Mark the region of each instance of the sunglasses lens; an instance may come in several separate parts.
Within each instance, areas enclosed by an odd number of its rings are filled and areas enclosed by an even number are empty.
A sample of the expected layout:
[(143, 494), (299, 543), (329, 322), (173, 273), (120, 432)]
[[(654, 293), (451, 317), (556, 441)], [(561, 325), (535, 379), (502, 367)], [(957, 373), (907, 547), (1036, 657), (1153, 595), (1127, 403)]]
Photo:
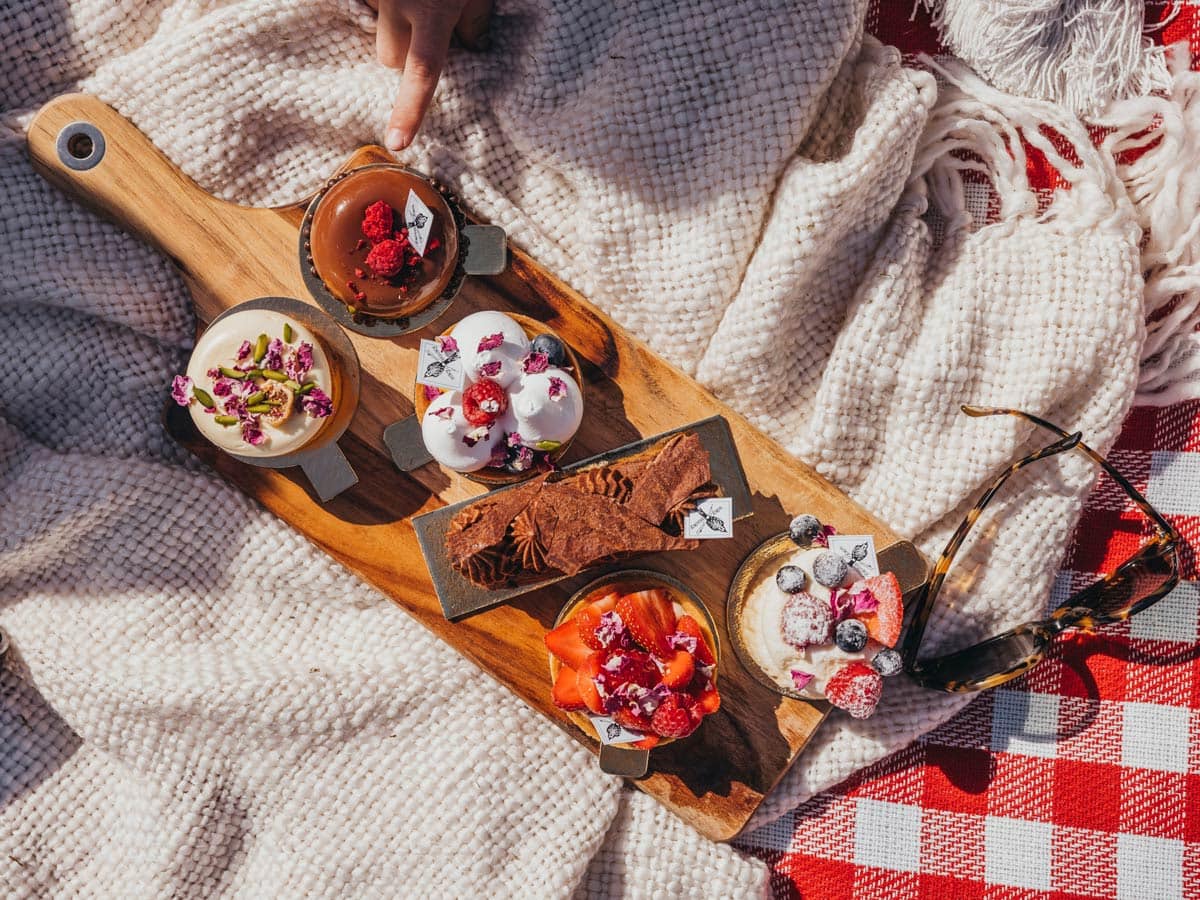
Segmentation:
[(1163, 553), (1149, 554), (1132, 560), (1124, 566), (1110, 579), (1098, 582), (1074, 601), (1076, 605), (1085, 606), (1093, 610), (1099, 618), (1109, 620), (1121, 620), (1144, 608), (1163, 595), (1175, 577), (1174, 549)]
[(921, 679), (930, 686), (950, 691), (969, 691), (990, 688), (1016, 677), (1040, 661), (1051, 638), (1049, 632), (1039, 626), (1023, 626), (963, 650), (919, 663)]

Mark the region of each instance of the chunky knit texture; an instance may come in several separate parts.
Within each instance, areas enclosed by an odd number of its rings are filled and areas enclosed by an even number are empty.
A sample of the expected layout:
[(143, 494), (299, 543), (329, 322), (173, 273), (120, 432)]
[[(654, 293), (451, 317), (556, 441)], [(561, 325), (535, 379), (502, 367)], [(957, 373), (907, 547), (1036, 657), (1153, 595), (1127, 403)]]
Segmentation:
[[(360, 143), (378, 140), (399, 78), (373, 62), (373, 17), (354, 0), (268, 0), (218, 3), (77, 1), (0, 9), (12, 62), (0, 70), (4, 130), (0, 138), (0, 515), (0, 617), (17, 647), (0, 684), (0, 878), (24, 893), (311, 895), (744, 896), (762, 887), (763, 867), (701, 839), (647, 798), (607, 780), (576, 745), (354, 578), (163, 439), (158, 420), (167, 385), (184, 360), (193, 324), (185, 290), (163, 259), (43, 185), (24, 160), (22, 126), (39, 103), (80, 84), (115, 105), (205, 189), (244, 202), (277, 203), (301, 198)], [(1134, 390), (1143, 333), (1137, 226), (1110, 160), (1091, 151), (1083, 126), (1050, 104), (1014, 103), (957, 68), (943, 71), (941, 85), (860, 34), (865, 2), (783, 5), (756, 0), (613, 4), (592, 0), (516, 0), (499, 4), (488, 55), (454, 54), (423, 132), (404, 160), (453, 182), (467, 202), (652, 345), (934, 555), (986, 478), (1044, 436), (1008, 421), (972, 421), (955, 412), (959, 402), (1016, 405), (1081, 430), (1100, 448), (1112, 441)], [(932, 624), (943, 642), (975, 635), (1039, 611), (1092, 470), (1070, 459), (1045, 464), (1002, 496), (951, 584), (970, 596)], [(834, 715), (762, 812), (769, 818), (942, 721), (961, 703), (892, 682), (875, 717), (862, 723)], [(1076, 162), (1061, 161), (1073, 188), (1042, 210), (1000, 138), (1047, 121), (1077, 147)], [(996, 187), (966, 177), (951, 148), (970, 147)], [(1000, 223), (973, 228), (972, 213), (992, 204)]]

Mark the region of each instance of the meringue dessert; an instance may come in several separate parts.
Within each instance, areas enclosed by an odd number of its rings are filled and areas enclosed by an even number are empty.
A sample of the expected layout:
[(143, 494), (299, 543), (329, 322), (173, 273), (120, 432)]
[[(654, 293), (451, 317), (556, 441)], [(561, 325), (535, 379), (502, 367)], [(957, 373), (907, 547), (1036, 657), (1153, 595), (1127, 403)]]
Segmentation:
[(459, 228), (461, 216), (433, 184), (400, 166), (371, 166), (353, 171), (330, 186), (318, 202), (313, 214), (308, 251), (310, 263), (328, 290), (352, 312), (388, 319), (412, 315), (428, 307), (440, 297), (454, 294), (461, 279)]
[(556, 627), (543, 637), (550, 655), (551, 693), (553, 702), (587, 732), (597, 728), (588, 714), (611, 719), (633, 738), (613, 746), (647, 750), (692, 735), (704, 718), (721, 708), (717, 685), (717, 645), (711, 619), (701, 603), (666, 580), (651, 578), (647, 572), (645, 577), (608, 577), (581, 590), (559, 615)]
[(327, 355), (313, 332), (284, 315), (259, 308), (227, 314), (208, 328), (196, 343), (185, 375), (174, 377), (171, 394), (176, 403), (188, 408), (199, 432), (216, 446), (236, 455), (269, 458), (291, 453), (310, 445), (323, 430), (334, 410), (334, 378)]
[(422, 435), (428, 452), (442, 465), (457, 472), (492, 474), (497, 477), (521, 478), (546, 467), (551, 458), (560, 455), (581, 425), (584, 401), (579, 383), (569, 370), (572, 358), (559, 338), (547, 333), (530, 338), (523, 326), (510, 316), (496, 311), (481, 311), (465, 317), (449, 333), (438, 338), (444, 351), (460, 353), (464, 372), (464, 390), (446, 392), (418, 384), (418, 412), (422, 401), (429, 403), (421, 416)]
[(808, 514), (794, 518), (789, 534), (797, 548), (760, 567), (751, 580), (739, 609), (730, 624), (738, 644), (749, 654), (759, 671), (783, 692), (812, 699), (827, 700), (857, 718), (869, 717), (881, 695), (883, 677), (896, 674), (903, 668), (895, 646), (899, 639), (903, 613), (902, 591), (893, 572), (865, 578), (843, 555), (827, 548), (826, 536), (833, 531)]

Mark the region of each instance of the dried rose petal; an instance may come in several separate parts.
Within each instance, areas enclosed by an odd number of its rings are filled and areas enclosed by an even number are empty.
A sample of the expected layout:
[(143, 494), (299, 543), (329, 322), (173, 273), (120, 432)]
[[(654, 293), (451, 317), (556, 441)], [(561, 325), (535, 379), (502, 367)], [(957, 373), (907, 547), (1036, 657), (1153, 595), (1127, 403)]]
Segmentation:
[(533, 452), (530, 448), (522, 446), (518, 450), (510, 464), (512, 468), (519, 472), (527, 471), (532, 465), (534, 461), (534, 456)]
[(798, 670), (790, 670), (791, 677), (796, 690), (801, 692), (813, 679), (815, 675)]
[(507, 446), (515, 448), (524, 446), (524, 440), (519, 432), (510, 432), (507, 436), (506, 440)]
[(869, 589), (865, 587), (853, 593), (851, 597), (852, 605), (852, 613), (855, 615), (875, 612), (879, 606), (879, 601)]
[(454, 412), (452, 407), (444, 407), (433, 411), (429, 414), (442, 420), (449, 420), (453, 418)]
[(440, 351), (443, 353), (457, 352), (459, 349), (457, 342), (452, 336), (446, 335), (438, 335), (435, 339)]
[(500, 332), (485, 337), (480, 340), (477, 347), (477, 352), (482, 352), (500, 347), (504, 342), (504, 334)]
[(612, 611), (602, 613), (594, 632), (595, 637), (605, 648), (615, 645), (625, 646), (625, 639), (628, 635), (628, 631), (619, 613)]
[(837, 529), (831, 525), (823, 525), (820, 533), (812, 541), (813, 546), (816, 546), (828, 548), (828, 537), (837, 533)]
[(423, 385), (424, 394), (427, 401), (431, 401), (441, 396), (442, 392), (439, 388), (428, 385)]
[(301, 383), (313, 366), (313, 349), (311, 343), (303, 342), (288, 356), (284, 370), (290, 378)]
[(210, 379), (214, 380), (222, 376), (219, 369), (214, 367), (207, 370), (205, 375)]
[(311, 418), (325, 418), (333, 413), (333, 405), (330, 397), (319, 388), (314, 388), (301, 397), (301, 406)]
[(841, 591), (837, 589), (832, 589), (830, 596), (830, 606), (833, 622), (836, 623), (849, 616), (853, 613), (854, 607), (854, 602), (852, 597), (848, 591)]
[(670, 689), (661, 682), (650, 690), (645, 692), (638, 703), (641, 713), (646, 716), (650, 716), (666, 698), (670, 693)]
[(502, 366), (501, 361), (497, 360), (486, 363), (479, 367), (480, 374), (487, 377), (495, 377), (500, 373)]
[(253, 446), (261, 445), (264, 442), (265, 438), (260, 426), (260, 420), (259, 416), (255, 415), (243, 420), (241, 425), (242, 437), (246, 442)]
[(681, 632), (675, 632), (667, 637), (669, 646), (673, 649), (679, 650), (681, 649), (693, 654), (695, 653), (697, 645), (697, 640), (695, 636), (686, 634)]
[(247, 396), (257, 391), (257, 385), (249, 379), (232, 379), (231, 387), (234, 393), (243, 397)]
[(239, 418), (243, 418), (247, 415), (246, 410), (246, 403), (242, 397), (235, 395), (231, 395), (224, 400), (224, 411), (226, 415), (234, 416)]
[(193, 381), (189, 376), (177, 375), (173, 378), (171, 393), (173, 399), (179, 406), (186, 407), (190, 405), (193, 401), (192, 390), (193, 392)]
[(262, 362), (262, 368), (280, 371), (283, 369), (283, 352), (284, 346), (282, 340), (278, 338), (274, 338), (269, 342), (266, 354)]
[(250, 357), (253, 351), (253, 344), (248, 340), (244, 340), (239, 348), (237, 352), (236, 358), (239, 362)]
[(567, 386), (564, 380), (556, 376), (551, 376), (549, 379), (548, 396), (554, 401), (566, 396), (567, 392)]
[(463, 443), (469, 447), (473, 447), (481, 440), (485, 439), (489, 433), (489, 426), (483, 425), (473, 429), (465, 434), (462, 439)]
[(524, 372), (528, 374), (535, 374), (545, 372), (549, 367), (549, 360), (547, 354), (535, 351), (526, 355), (522, 361), (522, 367)]
[(215, 396), (222, 397), (230, 396), (233, 392), (233, 384), (238, 380), (222, 377), (218, 377), (213, 384), (212, 392)]

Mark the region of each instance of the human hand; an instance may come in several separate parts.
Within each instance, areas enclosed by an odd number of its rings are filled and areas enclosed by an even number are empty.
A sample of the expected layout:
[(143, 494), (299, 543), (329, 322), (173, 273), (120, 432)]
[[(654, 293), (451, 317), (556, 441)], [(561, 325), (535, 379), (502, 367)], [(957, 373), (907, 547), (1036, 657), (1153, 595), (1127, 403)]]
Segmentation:
[(378, 14), (376, 49), (378, 61), (391, 68), (404, 70), (400, 91), (391, 113), (385, 137), (385, 145), (392, 151), (402, 150), (412, 142), (428, 109), (444, 64), (452, 35), (456, 34), (463, 45), (471, 49), (485, 50), (488, 44), (488, 31), (492, 0), (365, 0)]

